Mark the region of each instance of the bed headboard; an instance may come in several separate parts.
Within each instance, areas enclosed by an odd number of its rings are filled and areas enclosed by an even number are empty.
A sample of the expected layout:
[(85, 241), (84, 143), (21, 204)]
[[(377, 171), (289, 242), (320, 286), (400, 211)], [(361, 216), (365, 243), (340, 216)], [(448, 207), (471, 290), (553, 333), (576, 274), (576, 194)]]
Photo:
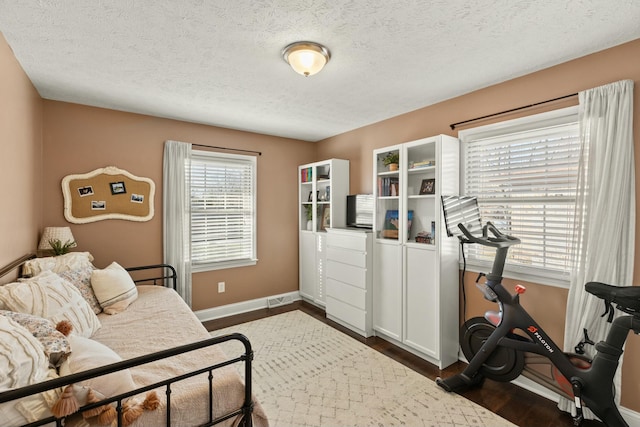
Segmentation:
[(15, 269), (20, 267), (24, 262), (31, 259), (36, 258), (36, 253), (30, 253), (23, 256), (0, 268), (0, 278), (8, 274)]

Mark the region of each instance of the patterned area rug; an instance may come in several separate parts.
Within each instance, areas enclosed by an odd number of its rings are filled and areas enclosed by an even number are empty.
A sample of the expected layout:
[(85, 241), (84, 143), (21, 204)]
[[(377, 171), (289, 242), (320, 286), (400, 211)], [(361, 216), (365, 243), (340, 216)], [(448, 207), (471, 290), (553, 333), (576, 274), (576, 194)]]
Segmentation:
[[(431, 380), (327, 325), (297, 310), (212, 332), (212, 337), (232, 332), (242, 333), (251, 341), (254, 352), (253, 379), (254, 393), (261, 402), (269, 418), (271, 427), (310, 426), (422, 426), (452, 427), (509, 426), (514, 425), (482, 407), (458, 395), (443, 391)], [(224, 343), (224, 351), (232, 357), (245, 351), (242, 345), (236, 342)]]

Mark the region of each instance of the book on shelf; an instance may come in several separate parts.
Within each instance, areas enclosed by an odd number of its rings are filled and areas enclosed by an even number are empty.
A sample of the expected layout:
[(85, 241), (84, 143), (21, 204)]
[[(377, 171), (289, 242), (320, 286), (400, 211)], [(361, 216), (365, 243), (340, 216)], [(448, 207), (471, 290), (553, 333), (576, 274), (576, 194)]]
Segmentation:
[(435, 160), (422, 160), (424, 161), (415, 162), (411, 163), (409, 168), (412, 169), (416, 169), (430, 167), (435, 166)]
[(378, 177), (378, 195), (381, 197), (395, 196), (399, 196), (399, 177)]
[(305, 183), (307, 182), (311, 182), (312, 180), (312, 168), (303, 168), (305, 169), (301, 169), (301, 182)]

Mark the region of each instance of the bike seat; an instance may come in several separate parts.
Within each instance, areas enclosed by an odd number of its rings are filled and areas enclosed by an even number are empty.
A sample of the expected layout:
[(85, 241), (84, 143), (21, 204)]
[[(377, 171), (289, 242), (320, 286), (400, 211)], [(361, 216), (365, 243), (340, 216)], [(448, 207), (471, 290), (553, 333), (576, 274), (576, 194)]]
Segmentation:
[(616, 304), (618, 309), (627, 313), (634, 315), (640, 315), (640, 287), (636, 286), (631, 286), (623, 287), (610, 285), (598, 282), (588, 282), (585, 286), (586, 291), (606, 301), (607, 307), (605, 314), (609, 312), (609, 320), (613, 318), (613, 311), (609, 311), (610, 304)]

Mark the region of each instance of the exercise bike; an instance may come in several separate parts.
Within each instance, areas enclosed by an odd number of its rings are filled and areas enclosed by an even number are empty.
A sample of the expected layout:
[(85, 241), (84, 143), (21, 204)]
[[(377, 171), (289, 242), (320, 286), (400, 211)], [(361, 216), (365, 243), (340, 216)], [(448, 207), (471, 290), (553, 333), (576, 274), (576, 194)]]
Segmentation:
[(511, 381), (519, 376), (525, 367), (525, 353), (532, 353), (548, 358), (553, 365), (555, 381), (569, 385), (567, 393), (575, 402), (577, 412), (573, 417), (574, 425), (579, 426), (583, 420), (582, 405), (586, 406), (609, 427), (628, 426), (615, 405), (613, 379), (630, 329), (636, 334), (640, 334), (640, 287), (619, 287), (597, 282), (588, 282), (585, 287), (586, 291), (604, 300), (607, 310), (613, 312), (612, 304), (627, 314), (614, 319), (606, 340), (595, 344), (596, 354), (592, 361), (580, 355), (563, 352), (520, 304), (520, 295), (526, 291), (522, 285), (516, 285), (513, 296), (502, 284), (502, 275), (509, 247), (521, 242), (518, 238), (501, 233), (490, 221), (481, 228), (483, 235), (473, 234), (461, 223), (456, 224), (462, 233), (459, 237), (462, 243), (473, 243), (495, 248), (495, 255), (491, 273), (487, 274), (485, 283), (480, 287), (486, 299), (498, 304), (499, 311), (488, 311), (485, 316), (470, 319), (461, 327), (461, 348), (470, 364), (460, 373), (445, 379), (438, 377), (435, 382), (448, 392), (462, 391), (472, 386), (480, 385), (485, 378), (506, 382)]

